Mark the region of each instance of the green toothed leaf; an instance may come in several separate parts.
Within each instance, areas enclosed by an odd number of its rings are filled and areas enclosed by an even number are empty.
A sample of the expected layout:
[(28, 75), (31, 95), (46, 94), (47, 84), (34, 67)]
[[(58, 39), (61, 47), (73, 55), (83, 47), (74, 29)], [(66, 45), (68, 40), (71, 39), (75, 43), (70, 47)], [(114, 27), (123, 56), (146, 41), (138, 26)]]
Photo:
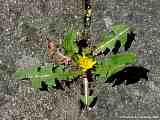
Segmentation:
[(56, 78), (58, 80), (64, 80), (71, 81), (72, 79), (77, 77), (82, 74), (82, 71), (67, 71), (63, 70), (64, 68), (64, 66), (62, 65), (58, 65), (58, 67), (53, 71), (52, 72), (53, 65), (49, 65), (47, 66), (43, 66), (38, 72), (37, 66), (35, 66), (31, 68), (21, 69), (22, 68), (17, 69), (16, 73), (15, 74), (16, 78), (21, 79), (25, 78), (29, 78), (33, 80), (32, 82), (32, 86), (35, 88), (41, 88), (41, 81), (47, 82), (45, 83), (49, 86), (48, 87), (56, 86), (55, 82)]
[(136, 61), (136, 54), (131, 52), (126, 52), (128, 53), (123, 53), (114, 55), (110, 58), (107, 58), (97, 61), (97, 63), (95, 71), (92, 72), (95, 74), (99, 74), (99, 76), (97, 77), (102, 78), (108, 78), (112, 75), (116, 73), (126, 67), (126, 65), (135, 63)]
[[(96, 96), (88, 96), (87, 99), (88, 97), (87, 101), (88, 99), (88, 105), (86, 106), (89, 106), (93, 101)], [(85, 96), (82, 96), (81, 94), (80, 100), (85, 104), (86, 104), (85, 100), (86, 100)]]
[(42, 77), (46, 78), (44, 77), (49, 77), (52, 72), (53, 65), (48, 65), (50, 66), (45, 66), (44, 68), (43, 65), (40, 71), (38, 71), (38, 67), (40, 66), (35, 66), (28, 68), (22, 69), (24, 68), (18, 68), (16, 71), (15, 75), (17, 79), (29, 78), (33, 79), (31, 78), (44, 78)]
[(103, 36), (102, 41), (97, 45), (95, 50), (93, 51), (93, 55), (96, 55), (101, 52), (105, 51), (106, 48), (111, 49), (113, 49), (117, 40), (119, 40), (121, 42), (121, 46), (124, 46), (127, 40), (127, 35), (129, 28), (128, 26), (124, 24), (119, 24), (121, 25), (113, 25), (112, 28), (112, 32)]
[(78, 47), (75, 41), (76, 41), (76, 37), (77, 33), (75, 32), (71, 32), (73, 31), (69, 32), (68, 32), (66, 36), (65, 35), (63, 44), (65, 55), (73, 55), (73, 54), (78, 52)]
[(33, 79), (32, 82), (32, 87), (36, 89), (38, 89), (42, 87), (41, 84), (42, 80), (37, 79)]
[(56, 85), (55, 80), (51, 79), (49, 79), (45, 81), (48, 86), (48, 88), (56, 87)]

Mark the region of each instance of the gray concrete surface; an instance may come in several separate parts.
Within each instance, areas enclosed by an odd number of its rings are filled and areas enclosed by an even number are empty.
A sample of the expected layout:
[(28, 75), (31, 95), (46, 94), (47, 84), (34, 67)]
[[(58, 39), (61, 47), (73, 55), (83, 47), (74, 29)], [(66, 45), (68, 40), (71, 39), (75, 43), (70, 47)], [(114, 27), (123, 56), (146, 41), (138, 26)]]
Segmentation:
[(91, 43), (94, 44), (99, 41), (99, 33), (103, 31), (107, 31), (109, 25), (113, 23), (128, 23), (135, 31), (137, 33), (136, 40), (133, 44), (130, 50), (137, 53), (138, 59), (137, 65), (142, 65), (150, 70), (148, 83), (142, 80), (140, 82), (133, 85), (126, 86), (122, 85), (118, 87), (112, 88), (110, 84), (102, 85), (98, 85), (97, 88), (99, 91), (97, 106), (96, 118), (90, 114), (90, 118), (85, 118), (85, 115), (80, 116), (78, 109), (79, 105), (77, 100), (79, 97), (79, 86), (74, 84), (71, 90), (66, 90), (65, 92), (52, 90), (48, 93), (35, 90), (32, 88), (29, 81), (21, 81), (15, 80), (14, 74), (17, 64), (21, 65), (24, 63), (27, 65), (39, 64), (48, 62), (46, 51), (46, 37), (53, 36), (60, 42), (63, 38), (63, 34), (65, 33), (65, 28), (71, 24), (77, 25), (81, 30), (83, 22), (82, 13), (82, 7), (81, 0), (0, 0), (0, 81), (0, 120), (83, 120), (87, 119), (95, 120), (93, 119), (102, 120), (127, 120), (134, 119), (132, 117), (137, 120), (156, 119), (160, 119), (160, 103), (159, 99), (160, 85), (159, 79), (160, 73), (160, 51), (160, 7), (160, 0), (94, 0), (93, 10), (94, 14), (92, 22)]

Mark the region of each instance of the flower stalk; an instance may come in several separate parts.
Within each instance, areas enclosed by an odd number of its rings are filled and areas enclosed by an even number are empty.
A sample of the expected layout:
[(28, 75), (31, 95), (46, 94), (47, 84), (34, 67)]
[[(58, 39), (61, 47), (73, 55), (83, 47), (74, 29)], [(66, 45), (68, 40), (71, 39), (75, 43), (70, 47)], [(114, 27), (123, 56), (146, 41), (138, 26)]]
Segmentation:
[(85, 78), (83, 78), (84, 85), (85, 91), (85, 103), (87, 107), (88, 104), (88, 80), (86, 76)]

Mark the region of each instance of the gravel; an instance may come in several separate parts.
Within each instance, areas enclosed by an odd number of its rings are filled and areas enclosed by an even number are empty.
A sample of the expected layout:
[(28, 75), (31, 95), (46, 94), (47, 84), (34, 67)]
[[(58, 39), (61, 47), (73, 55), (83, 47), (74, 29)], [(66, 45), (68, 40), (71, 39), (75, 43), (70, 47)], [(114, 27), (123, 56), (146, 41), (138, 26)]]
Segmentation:
[(97, 85), (97, 91), (99, 91), (98, 100), (96, 107), (96, 113), (89, 113), (89, 118), (84, 114), (80, 115), (79, 110), (79, 105), (78, 101), (80, 93), (80, 87), (73, 83), (71, 90), (67, 89), (65, 91), (57, 90), (53, 90), (49, 92), (34, 90), (28, 81), (24, 81), (16, 80), (14, 74), (17, 67), (26, 67), (30, 65), (37, 65), (49, 62), (48, 61), (46, 50), (46, 45), (47, 37), (54, 36), (57, 41), (61, 43), (65, 33), (72, 24), (81, 30), (83, 25), (83, 19), (82, 0), (24, 0), (1, 0), (0, 4), (0, 77), (0, 120), (88, 120), (115, 120), (126, 119), (128, 120), (133, 118), (137, 120), (141, 119), (159, 119), (160, 107), (159, 95), (160, 89), (159, 90), (160, 84), (159, 80), (160, 78), (160, 36), (159, 32), (160, 32), (160, 0), (125, 0), (121, 1), (117, 0), (93, 0), (93, 9), (94, 15), (92, 20), (91, 37), (90, 43), (93, 45), (99, 42), (99, 36), (102, 31), (104, 32), (109, 31), (110, 26), (114, 23), (128, 23), (135, 32), (136, 34), (136, 40), (132, 45), (130, 50), (136, 53), (138, 57), (138, 61), (136, 65), (141, 65), (150, 70), (149, 77), (149, 81), (146, 82), (143, 80), (135, 84), (126, 86), (122, 85), (113, 88), (110, 84), (101, 85)]

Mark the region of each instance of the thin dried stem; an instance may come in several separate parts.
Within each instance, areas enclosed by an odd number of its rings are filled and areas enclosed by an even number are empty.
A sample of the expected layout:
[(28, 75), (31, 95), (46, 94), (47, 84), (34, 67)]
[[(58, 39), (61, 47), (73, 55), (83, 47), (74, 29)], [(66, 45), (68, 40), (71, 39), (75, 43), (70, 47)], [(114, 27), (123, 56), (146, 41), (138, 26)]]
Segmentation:
[(85, 77), (83, 81), (84, 81), (85, 94), (85, 104), (88, 105), (88, 79), (86, 78)]

